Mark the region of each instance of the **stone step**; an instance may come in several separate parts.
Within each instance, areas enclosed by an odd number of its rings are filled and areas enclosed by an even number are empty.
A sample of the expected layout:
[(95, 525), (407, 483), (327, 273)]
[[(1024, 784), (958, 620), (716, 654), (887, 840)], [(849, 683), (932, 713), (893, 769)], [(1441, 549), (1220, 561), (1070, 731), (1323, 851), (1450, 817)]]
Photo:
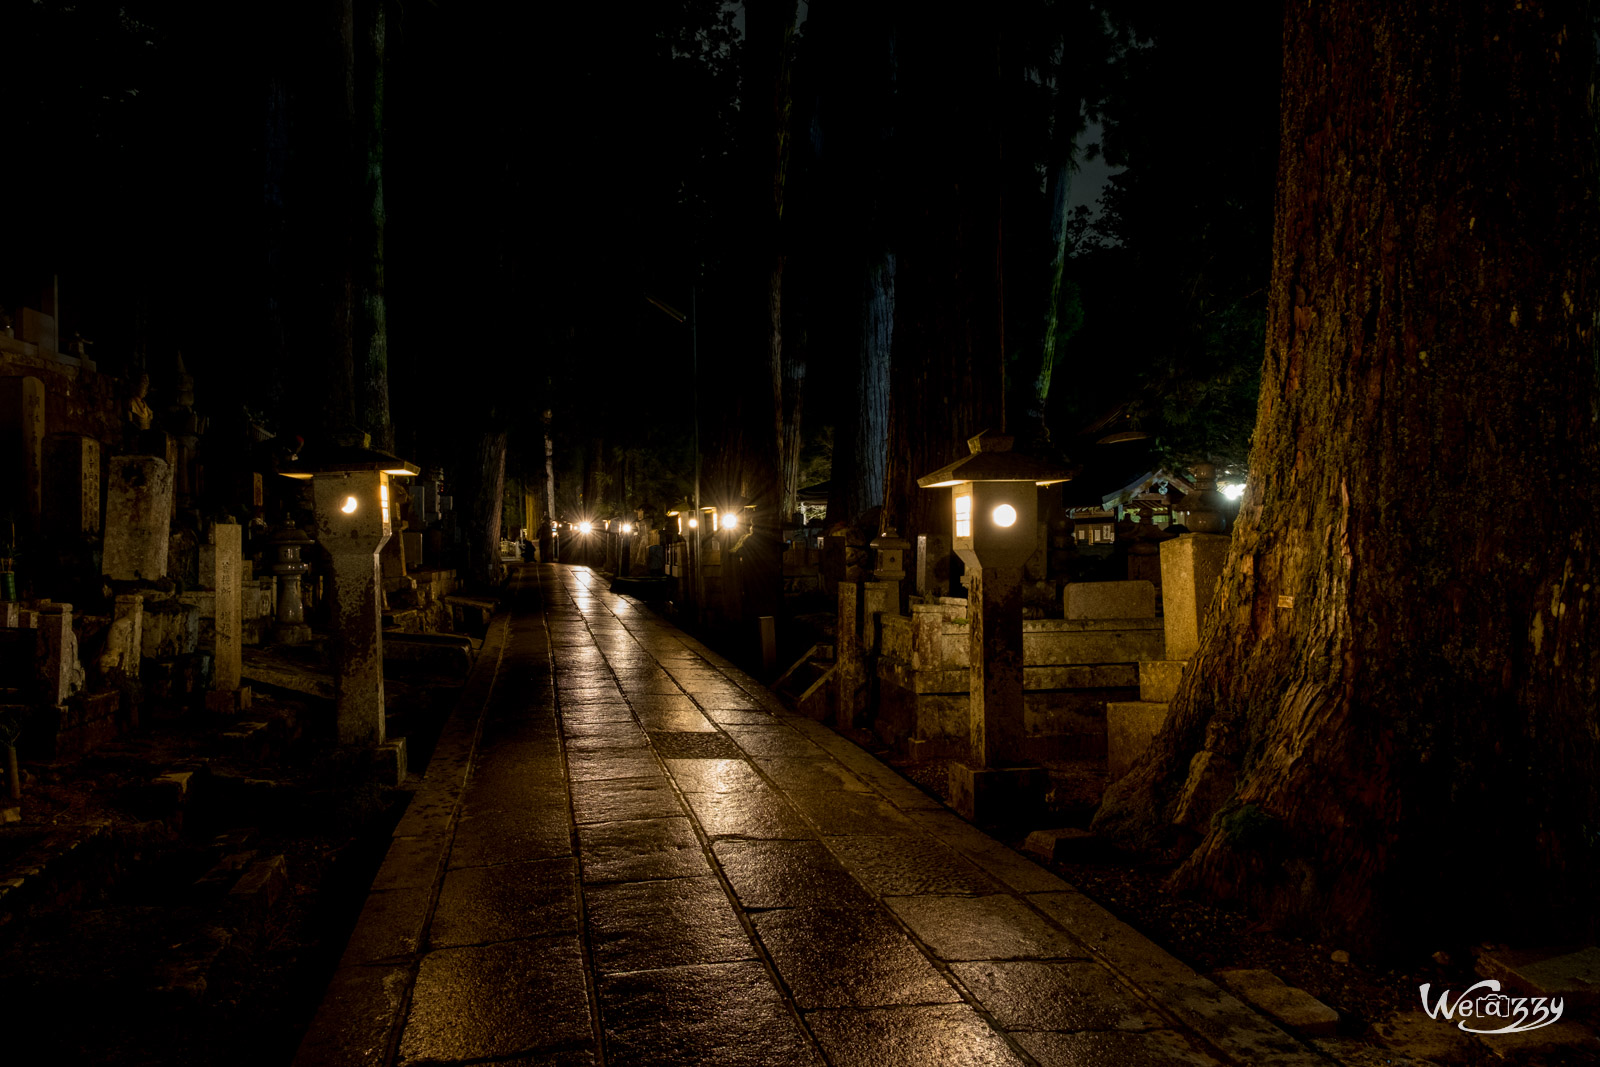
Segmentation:
[(1138, 674), (1141, 702), (1169, 702), (1174, 699), (1188, 660), (1153, 660), (1139, 662)]
[(1107, 702), (1106, 707), (1107, 758), (1107, 781), (1113, 781), (1123, 776), (1148, 746), (1165, 721), (1169, 707), (1167, 702), (1132, 701), (1128, 702)]
[(1588, 946), (1581, 949), (1520, 950), (1507, 948), (1489, 949), (1478, 954), (1475, 969), (1480, 976), (1501, 981), (1505, 987), (1533, 996), (1562, 997), (1565, 1003), (1591, 1010), (1600, 1006), (1600, 947)]
[(1215, 972), (1212, 976), (1218, 983), (1285, 1026), (1308, 1037), (1333, 1035), (1337, 1031), (1339, 1016), (1337, 1012), (1300, 989), (1289, 986), (1273, 973), (1263, 969), (1229, 969)]

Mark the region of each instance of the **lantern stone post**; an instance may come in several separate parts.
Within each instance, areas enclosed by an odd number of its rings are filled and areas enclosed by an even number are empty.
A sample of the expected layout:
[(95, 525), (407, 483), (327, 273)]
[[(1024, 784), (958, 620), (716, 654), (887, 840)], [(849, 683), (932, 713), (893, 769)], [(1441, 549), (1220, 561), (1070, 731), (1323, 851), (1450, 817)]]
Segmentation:
[(392, 534), (389, 477), (415, 475), (419, 468), (370, 446), (370, 435), (356, 434), (337, 439), (336, 444), (285, 475), (312, 479), (317, 539), (331, 557), (335, 589), (333, 622), (335, 629), (337, 736), (342, 746), (375, 748), (386, 743), (381, 624), (381, 582), (379, 552)]
[(1043, 768), (1025, 762), (1025, 743), (1022, 599), (1022, 569), (1037, 544), (1038, 487), (1066, 480), (1066, 474), (1011, 451), (1012, 437), (984, 432), (967, 441), (971, 454), (918, 480), (922, 488), (952, 488), (952, 547), (967, 566), (970, 656), (968, 760), (950, 764), (951, 804), (970, 821), (990, 823), (1016, 816), (1042, 803), (1047, 776)]

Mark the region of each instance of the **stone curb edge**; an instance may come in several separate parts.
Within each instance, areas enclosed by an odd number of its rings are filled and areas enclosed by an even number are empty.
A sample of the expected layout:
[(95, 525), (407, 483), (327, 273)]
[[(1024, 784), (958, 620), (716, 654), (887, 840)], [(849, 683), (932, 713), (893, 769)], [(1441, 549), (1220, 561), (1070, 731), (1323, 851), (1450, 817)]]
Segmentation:
[(491, 622), (472, 672), (440, 734), (422, 781), (392, 833), (390, 846), (343, 954), (292, 1063), (294, 1067), (381, 1067), (388, 1062), (400, 1028), (416, 966), (416, 950), (435, 901), (451, 841), (450, 829), (455, 819), (488, 704), (505, 651), (512, 612), (503, 609)]

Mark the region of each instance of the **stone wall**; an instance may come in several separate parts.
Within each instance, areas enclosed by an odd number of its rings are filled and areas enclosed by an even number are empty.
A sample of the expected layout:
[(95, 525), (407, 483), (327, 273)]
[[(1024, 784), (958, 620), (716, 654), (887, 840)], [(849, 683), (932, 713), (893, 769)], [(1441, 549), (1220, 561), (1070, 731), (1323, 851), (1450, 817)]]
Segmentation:
[[(1149, 617), (1042, 619), (1024, 619), (1024, 723), (1028, 758), (1094, 758), (1105, 752), (1104, 707), (1107, 702), (1133, 699), (1138, 693), (1138, 661), (1160, 658), (1165, 639), (1160, 618)], [(909, 615), (880, 615), (881, 648), (876, 667), (878, 710), (873, 727), (883, 741), (896, 745), (910, 745), (925, 753), (955, 755), (964, 750), (968, 731), (970, 651), (965, 599), (933, 598), (912, 603)], [(1128, 591), (1131, 598), (1153, 605), (1153, 599), (1141, 591)]]

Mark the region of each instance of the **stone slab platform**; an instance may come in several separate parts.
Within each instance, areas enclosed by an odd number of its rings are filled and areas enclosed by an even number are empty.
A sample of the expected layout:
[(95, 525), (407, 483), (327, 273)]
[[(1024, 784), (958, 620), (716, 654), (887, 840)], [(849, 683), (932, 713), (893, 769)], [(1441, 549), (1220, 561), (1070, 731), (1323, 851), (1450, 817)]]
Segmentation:
[(295, 1063), (303, 1067), (439, 1063), (686, 1064), (1326, 1064), (1330, 1060), (1157, 947), (1046, 870), (979, 831), (829, 727), (788, 713), (756, 681), (581, 567), (518, 564), (509, 613), (495, 616), (461, 702), (405, 815)]

